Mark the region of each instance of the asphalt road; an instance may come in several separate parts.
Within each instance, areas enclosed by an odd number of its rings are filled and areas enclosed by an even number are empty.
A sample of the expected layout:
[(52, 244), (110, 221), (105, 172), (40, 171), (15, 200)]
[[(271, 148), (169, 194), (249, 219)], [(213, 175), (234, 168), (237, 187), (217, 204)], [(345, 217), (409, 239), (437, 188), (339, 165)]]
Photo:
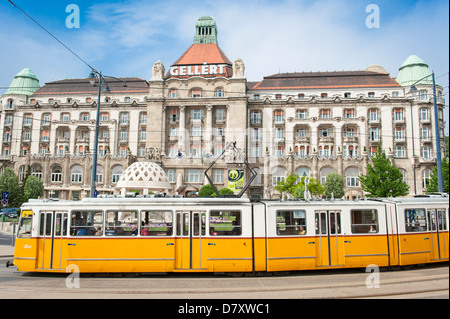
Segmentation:
[(326, 270), (296, 272), (283, 276), (244, 277), (236, 278), (223, 275), (203, 274), (181, 274), (126, 276), (121, 274), (111, 275), (91, 275), (55, 274), (19, 273), (15, 267), (5, 268), (6, 258), (0, 258), (0, 300), (12, 298), (25, 299), (35, 298), (42, 299), (157, 299), (179, 301), (195, 299), (197, 304), (203, 299), (227, 300), (302, 299), (359, 298), (405, 299), (420, 298), (449, 299), (449, 270), (448, 263), (444, 263), (417, 267), (408, 270), (386, 271), (377, 274), (378, 287), (368, 287), (373, 284), (367, 279), (374, 274), (365, 273), (364, 269)]

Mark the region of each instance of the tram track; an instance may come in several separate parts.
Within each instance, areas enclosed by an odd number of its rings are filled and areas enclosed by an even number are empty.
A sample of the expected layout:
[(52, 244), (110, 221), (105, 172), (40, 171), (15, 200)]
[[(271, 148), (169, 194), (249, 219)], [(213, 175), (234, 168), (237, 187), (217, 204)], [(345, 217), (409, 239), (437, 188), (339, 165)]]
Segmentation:
[[(0, 294), (9, 297), (28, 296), (34, 298), (112, 298), (185, 299), (350, 299), (377, 298), (385, 299), (404, 298), (420, 298), (424, 296), (430, 296), (436, 298), (448, 298), (449, 284), (448, 264), (437, 267), (416, 268), (412, 270), (384, 272), (380, 274), (379, 288), (367, 288), (366, 283), (367, 274), (356, 270), (347, 272), (325, 273), (299, 272), (286, 276), (233, 278), (222, 276), (217, 277), (196, 275), (140, 276), (134, 278), (122, 277), (90, 277), (82, 275), (80, 279), (80, 289), (68, 289), (65, 285), (66, 275), (55, 275), (49, 276), (33, 274), (28, 276), (16, 273), (12, 277), (8, 285), (3, 285), (0, 277)], [(4, 279), (5, 273), (0, 270), (0, 274)]]

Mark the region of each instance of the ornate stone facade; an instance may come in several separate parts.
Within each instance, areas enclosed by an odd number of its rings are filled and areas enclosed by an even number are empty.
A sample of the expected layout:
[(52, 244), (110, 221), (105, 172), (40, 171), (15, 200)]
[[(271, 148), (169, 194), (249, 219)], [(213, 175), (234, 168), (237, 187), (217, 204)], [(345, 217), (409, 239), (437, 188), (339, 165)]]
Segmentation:
[[(153, 161), (162, 167), (170, 184), (169, 193), (190, 196), (206, 183), (204, 173), (209, 164), (219, 156), (230, 142), (234, 142), (258, 173), (246, 196), (273, 198), (279, 196), (273, 186), (292, 172), (324, 181), (329, 172), (337, 172), (345, 178), (347, 197), (363, 196), (358, 177), (364, 170), (378, 147), (382, 147), (395, 165), (400, 168), (412, 194), (423, 194), (432, 169), (436, 164), (436, 141), (432, 87), (427, 80), (417, 82), (418, 93), (410, 92), (410, 86), (429, 72), (427, 65), (417, 57), (409, 58), (400, 68), (400, 84), (382, 67), (373, 65), (362, 71), (284, 73), (267, 76), (258, 82), (247, 82), (244, 61), (238, 58), (231, 62), (218, 45), (216, 23), (211, 17), (202, 17), (197, 22), (194, 43), (167, 70), (160, 60), (153, 65), (151, 79), (121, 78), (129, 84), (124, 88), (119, 80), (108, 82), (111, 92), (102, 94), (100, 118), (98, 178), (97, 188), (100, 194), (112, 194), (123, 171), (134, 162)], [(88, 79), (74, 79), (47, 83), (33, 93), (10, 90), (1, 97), (0, 130), (2, 134), (1, 167), (11, 167), (23, 178), (29, 165), (32, 173), (44, 179), (45, 197), (72, 199), (88, 196), (89, 191), (94, 133), (97, 87), (90, 85)], [(210, 173), (218, 188), (228, 187), (228, 171), (244, 167), (230, 154), (225, 154), (215, 165)], [(439, 131), (443, 138), (443, 88), (437, 85), (437, 98)], [(15, 80), (19, 83), (22, 75), (18, 74)], [(35, 82), (27, 71), (27, 79)]]

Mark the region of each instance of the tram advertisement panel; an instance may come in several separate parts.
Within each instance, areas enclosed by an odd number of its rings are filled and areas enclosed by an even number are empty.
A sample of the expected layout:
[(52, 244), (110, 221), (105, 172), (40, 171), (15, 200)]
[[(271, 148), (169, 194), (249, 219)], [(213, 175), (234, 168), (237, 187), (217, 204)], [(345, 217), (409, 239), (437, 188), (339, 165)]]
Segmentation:
[(228, 173), (228, 188), (232, 190), (233, 192), (242, 190), (244, 186), (244, 170), (240, 169), (238, 170), (229, 170)]

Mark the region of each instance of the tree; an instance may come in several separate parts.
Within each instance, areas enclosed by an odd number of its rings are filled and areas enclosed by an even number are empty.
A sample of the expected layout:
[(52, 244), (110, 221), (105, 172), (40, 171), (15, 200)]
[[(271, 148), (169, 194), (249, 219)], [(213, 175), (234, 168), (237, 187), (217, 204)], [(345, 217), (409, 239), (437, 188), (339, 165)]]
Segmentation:
[(295, 189), (297, 188), (297, 185), (299, 177), (296, 173), (292, 173), (284, 180), (279, 181), (275, 186), (275, 188), (281, 195), (283, 198), (283, 193), (287, 192), (293, 196), (294, 196)]
[(28, 201), (28, 199), (35, 199), (40, 197), (43, 196), (44, 192), (44, 188), (43, 183), (38, 177), (31, 175), (30, 175), (24, 184), (24, 201)]
[(335, 198), (341, 198), (345, 195), (344, 188), (344, 178), (339, 174), (334, 172), (327, 175), (326, 180), (324, 186), (324, 191), (327, 198), (331, 198), (333, 194), (334, 199)]
[(409, 187), (403, 180), (403, 176), (399, 169), (393, 166), (391, 162), (379, 145), (375, 156), (371, 158), (372, 164), (368, 164), (367, 169), (367, 175), (359, 175), (359, 178), (362, 189), (367, 192), (372, 196), (379, 197), (391, 197), (404, 196), (408, 194)]
[(216, 196), (215, 192), (213, 188), (210, 184), (206, 184), (201, 187), (198, 193), (198, 196), (201, 197), (211, 197)]
[(219, 194), (223, 196), (224, 195), (234, 195), (234, 193), (231, 189), (227, 188), (223, 188), (219, 190)]
[(322, 195), (324, 191), (324, 189), (320, 182), (316, 179), (303, 176), (298, 181), (294, 190), (293, 195), (294, 198), (304, 198), (305, 186), (305, 182), (307, 178), (308, 180), (308, 190), (311, 196), (315, 196), (318, 197)]
[[(449, 193), (449, 161), (447, 157), (443, 157), (445, 158), (442, 158), (442, 164), (443, 186), (443, 190), (444, 192)], [(438, 181), (437, 166), (435, 166), (432, 171), (427, 187), (427, 192), (439, 192)]]
[(7, 207), (11, 207), (15, 208), (21, 206), (23, 202), (23, 195), (21, 187), (19, 185), (18, 177), (11, 168), (5, 168), (3, 173), (0, 177), (0, 192), (7, 191), (9, 192), (9, 201)]

